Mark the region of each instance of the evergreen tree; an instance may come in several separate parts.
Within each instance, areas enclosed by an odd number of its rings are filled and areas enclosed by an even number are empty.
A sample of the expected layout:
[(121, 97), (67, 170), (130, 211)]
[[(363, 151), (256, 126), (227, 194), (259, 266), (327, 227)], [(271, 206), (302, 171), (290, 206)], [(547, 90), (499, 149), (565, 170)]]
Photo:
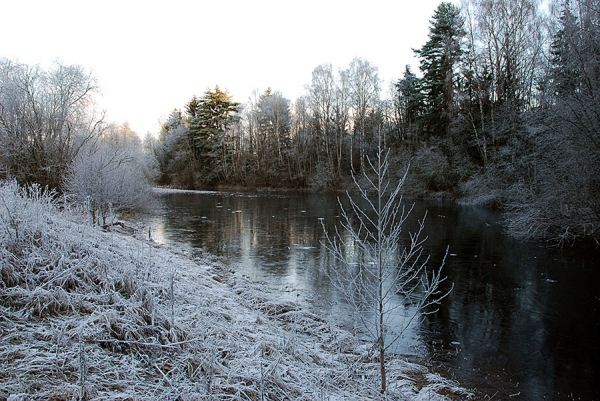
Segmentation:
[(560, 28), (556, 33), (551, 46), (551, 64), (552, 68), (551, 73), (552, 87), (554, 90), (554, 94), (560, 98), (564, 98), (574, 93), (579, 85), (578, 83), (581, 79), (577, 71), (579, 70), (577, 62), (573, 63), (573, 55), (576, 54), (575, 50), (579, 45), (578, 23), (577, 18), (569, 8), (565, 7), (559, 20)]
[(558, 112), (560, 121), (568, 125), (562, 130), (563, 134), (570, 133), (581, 148), (595, 148), (596, 152), (600, 150), (600, 116), (598, 112), (600, 103), (600, 29), (598, 23), (600, 19), (600, 0), (588, 0), (572, 6), (566, 6), (559, 21), (561, 25), (553, 40), (552, 47), (552, 59), (551, 86), (556, 97), (553, 108)]
[(400, 128), (401, 139), (408, 139), (412, 142), (413, 146), (416, 146), (418, 131), (417, 123), (419, 118), (423, 112), (424, 99), (421, 89), (421, 81), (411, 70), (409, 65), (407, 65), (402, 78), (395, 84), (396, 94), (396, 107), (398, 111)]
[(422, 86), (425, 97), (426, 111), (422, 117), (422, 124), (429, 133), (439, 137), (446, 137), (451, 139), (449, 130), (453, 115), (453, 109), (455, 74), (455, 68), (462, 53), (460, 43), (464, 35), (463, 22), (459, 9), (451, 3), (444, 2), (439, 5), (434, 14), (427, 43), (420, 50), (414, 50), (420, 59), (420, 68), (423, 73)]
[(233, 101), (230, 94), (216, 86), (214, 90), (208, 90), (201, 99), (194, 98), (185, 106), (190, 119), (189, 126), (189, 140), (195, 159), (199, 162), (200, 172), (203, 176), (203, 181), (209, 183), (215, 180), (224, 170), (224, 165), (227, 161), (226, 134), (229, 127), (239, 110), (239, 104)]
[(185, 109), (185, 110), (188, 115), (189, 119), (194, 119), (198, 114), (198, 112), (200, 108), (200, 101), (195, 94), (188, 104), (186, 104)]

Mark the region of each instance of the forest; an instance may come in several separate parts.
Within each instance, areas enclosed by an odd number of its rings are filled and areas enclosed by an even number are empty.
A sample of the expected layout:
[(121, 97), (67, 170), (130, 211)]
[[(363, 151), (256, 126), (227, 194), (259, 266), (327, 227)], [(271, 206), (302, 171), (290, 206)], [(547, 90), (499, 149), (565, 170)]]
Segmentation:
[(399, 180), (408, 168), (405, 190), (410, 196), (452, 199), (468, 204), (505, 209), (507, 229), (517, 237), (549, 240), (558, 245), (584, 239), (598, 242), (600, 235), (600, 0), (584, 0), (545, 4), (533, 0), (465, 0), (459, 5), (441, 2), (429, 22), (429, 40), (413, 52), (420, 66), (414, 71), (408, 64), (397, 81), (385, 85), (378, 76), (378, 67), (359, 57), (335, 72), (330, 63), (316, 66), (304, 95), (292, 101), (273, 88), (257, 91), (243, 104), (218, 85), (189, 100), (182, 109), (174, 109), (163, 122), (159, 134), (141, 139), (125, 124), (108, 124), (102, 114), (95, 111), (93, 97), (98, 88), (95, 79), (80, 66), (55, 65), (47, 71), (6, 60), (0, 61), (0, 176), (51, 187), (86, 205), (101, 224), (115, 210), (135, 209), (143, 204), (152, 184), (187, 189), (242, 188), (285, 188), (315, 191), (349, 189), (354, 176), (369, 170), (365, 163), (382, 147), (390, 150), (390, 165)]

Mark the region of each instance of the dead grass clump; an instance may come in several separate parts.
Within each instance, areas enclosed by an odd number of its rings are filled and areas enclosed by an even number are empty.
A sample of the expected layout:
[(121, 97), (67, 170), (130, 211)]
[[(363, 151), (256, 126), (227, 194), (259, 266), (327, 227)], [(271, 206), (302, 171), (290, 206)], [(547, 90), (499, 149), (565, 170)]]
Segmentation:
[(62, 314), (66, 314), (75, 312), (75, 308), (71, 301), (72, 301), (71, 297), (61, 288), (52, 288), (51, 290), (47, 290), (41, 287), (38, 287), (31, 291), (27, 295), (28, 300), (25, 306), (31, 316), (41, 318), (51, 316), (58, 316)]
[[(0, 384), (0, 399), (25, 393), (38, 399), (102, 399), (116, 391), (147, 395), (149, 399), (160, 396), (165, 386), (172, 387), (178, 381), (168, 377), (173, 369), (165, 371), (166, 366), (185, 365), (175, 361), (182, 358), (182, 350), (188, 348), (186, 330), (176, 326), (173, 319), (168, 317), (164, 305), (156, 305), (157, 282), (149, 280), (148, 259), (138, 258), (128, 246), (124, 246), (96, 228), (77, 222), (77, 217), (58, 210), (54, 195), (37, 187), (22, 189), (14, 181), (0, 183), (0, 360), (4, 361)], [(160, 383), (150, 390), (137, 391), (139, 383)]]

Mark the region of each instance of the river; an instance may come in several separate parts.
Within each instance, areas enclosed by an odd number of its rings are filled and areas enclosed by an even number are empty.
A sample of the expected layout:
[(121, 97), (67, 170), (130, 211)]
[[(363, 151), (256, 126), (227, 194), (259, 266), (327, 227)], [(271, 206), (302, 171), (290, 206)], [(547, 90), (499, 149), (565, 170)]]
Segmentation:
[[(399, 353), (420, 358), (433, 369), (469, 388), (475, 388), (482, 399), (547, 400), (600, 400), (600, 251), (594, 248), (568, 247), (553, 250), (540, 243), (518, 241), (504, 234), (499, 212), (436, 201), (417, 201), (406, 228), (414, 232), (418, 220), (427, 213), (424, 233), (428, 238), (424, 245), (430, 267), (440, 266), (448, 248), (443, 274), (447, 279), (442, 285), (445, 290), (454, 285), (450, 295), (443, 300), (437, 313), (424, 316), (412, 323), (399, 344)], [(346, 306), (331, 282), (327, 273), (331, 258), (321, 243), (325, 237), (322, 222), (329, 233), (339, 224), (340, 210), (336, 194), (196, 192), (159, 191), (156, 209), (141, 219), (152, 227), (152, 236), (155, 241), (187, 248), (191, 252), (206, 252), (225, 258), (237, 273), (265, 283), (284, 298), (294, 300), (352, 330), (354, 321), (347, 317)], [(348, 204), (342, 194), (342, 204)]]

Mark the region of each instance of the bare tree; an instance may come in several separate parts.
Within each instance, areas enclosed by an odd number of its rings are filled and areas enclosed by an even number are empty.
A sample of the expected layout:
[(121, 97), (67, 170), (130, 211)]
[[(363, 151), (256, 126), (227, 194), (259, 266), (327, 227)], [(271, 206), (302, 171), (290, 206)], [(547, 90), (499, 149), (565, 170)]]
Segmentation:
[(291, 119), (290, 110), (290, 101), (283, 96), (280, 91), (272, 91), (269, 87), (260, 98), (257, 105), (258, 109), (258, 127), (261, 137), (265, 138), (263, 146), (268, 157), (265, 163), (265, 174), (268, 179), (278, 178), (275, 173), (280, 173), (286, 169), (288, 178), (291, 176), (288, 153), (289, 153)]
[(306, 177), (311, 171), (314, 154), (311, 146), (312, 142), (310, 132), (310, 112), (307, 98), (303, 96), (297, 99), (293, 106), (291, 125), (291, 142), (292, 152), (294, 156), (294, 174), (298, 177)]
[(322, 166), (330, 167), (332, 148), (331, 140), (333, 113), (333, 105), (335, 93), (335, 79), (333, 73), (331, 64), (323, 64), (318, 66), (313, 70), (311, 84), (307, 86), (308, 92), (308, 97), (315, 128), (315, 133), (317, 137), (317, 149), (319, 158), (323, 157), (325, 160), (318, 160)]
[[(538, 106), (538, 89), (537, 82), (546, 57), (544, 50), (547, 40), (544, 17), (540, 11), (540, 0), (464, 0), (462, 6), (467, 32), (468, 51), (465, 58), (466, 69), (471, 73), (472, 84), (479, 109), (479, 116), (470, 115), (484, 160), (488, 157), (486, 129), (493, 146), (497, 146), (498, 138), (504, 129), (497, 127), (503, 125), (508, 128), (508, 132), (514, 133), (517, 113)], [(484, 117), (484, 110), (488, 110), (490, 123), (486, 124)]]
[[(350, 121), (350, 90), (348, 73), (345, 71), (340, 71), (336, 87), (334, 99), (334, 103), (335, 151), (335, 160), (336, 176), (342, 176), (345, 149), (346, 147), (345, 140), (348, 134)], [(348, 154), (350, 155), (349, 159), (352, 160), (352, 152), (350, 147)]]
[(78, 65), (67, 66), (56, 62), (49, 71), (0, 59), (0, 149), (0, 163), (9, 175), (24, 183), (35, 182), (55, 188), (60, 188), (64, 173), (85, 143), (99, 135), (102, 130), (102, 118), (94, 115), (92, 94), (96, 91), (96, 81)]
[[(406, 208), (402, 202), (401, 190), (406, 178), (406, 173), (395, 186), (389, 179), (389, 151), (385, 152), (380, 145), (374, 162), (368, 157), (369, 174), (364, 170), (361, 181), (354, 177), (354, 182), (364, 208), (349, 193), (350, 212), (345, 211), (340, 200), (341, 224), (334, 234), (327, 233), (325, 245), (335, 261), (332, 279), (345, 298), (352, 306), (366, 333), (373, 342), (373, 350), (377, 352), (382, 393), (386, 391), (386, 359), (389, 355), (391, 347), (398, 341), (414, 319), (422, 313), (434, 313), (430, 309), (449, 293), (439, 293), (438, 286), (446, 279), (441, 277), (442, 266), (432, 271), (427, 270), (428, 257), (423, 256), (423, 244), (426, 239), (422, 235), (424, 219), (419, 221), (418, 230), (406, 238), (402, 234), (413, 207)], [(398, 318), (410, 310), (409, 316), (398, 323)], [(358, 227), (354, 224), (356, 217)]]
[[(358, 139), (360, 163), (361, 172), (365, 170), (365, 144), (367, 140), (366, 124), (369, 112), (373, 110), (379, 101), (380, 93), (380, 81), (378, 75), (378, 69), (369, 62), (360, 58), (356, 58), (351, 61), (348, 69), (345, 73), (347, 76), (350, 93), (350, 99), (354, 121), (354, 131), (358, 133)], [(351, 169), (355, 170), (353, 164)]]

